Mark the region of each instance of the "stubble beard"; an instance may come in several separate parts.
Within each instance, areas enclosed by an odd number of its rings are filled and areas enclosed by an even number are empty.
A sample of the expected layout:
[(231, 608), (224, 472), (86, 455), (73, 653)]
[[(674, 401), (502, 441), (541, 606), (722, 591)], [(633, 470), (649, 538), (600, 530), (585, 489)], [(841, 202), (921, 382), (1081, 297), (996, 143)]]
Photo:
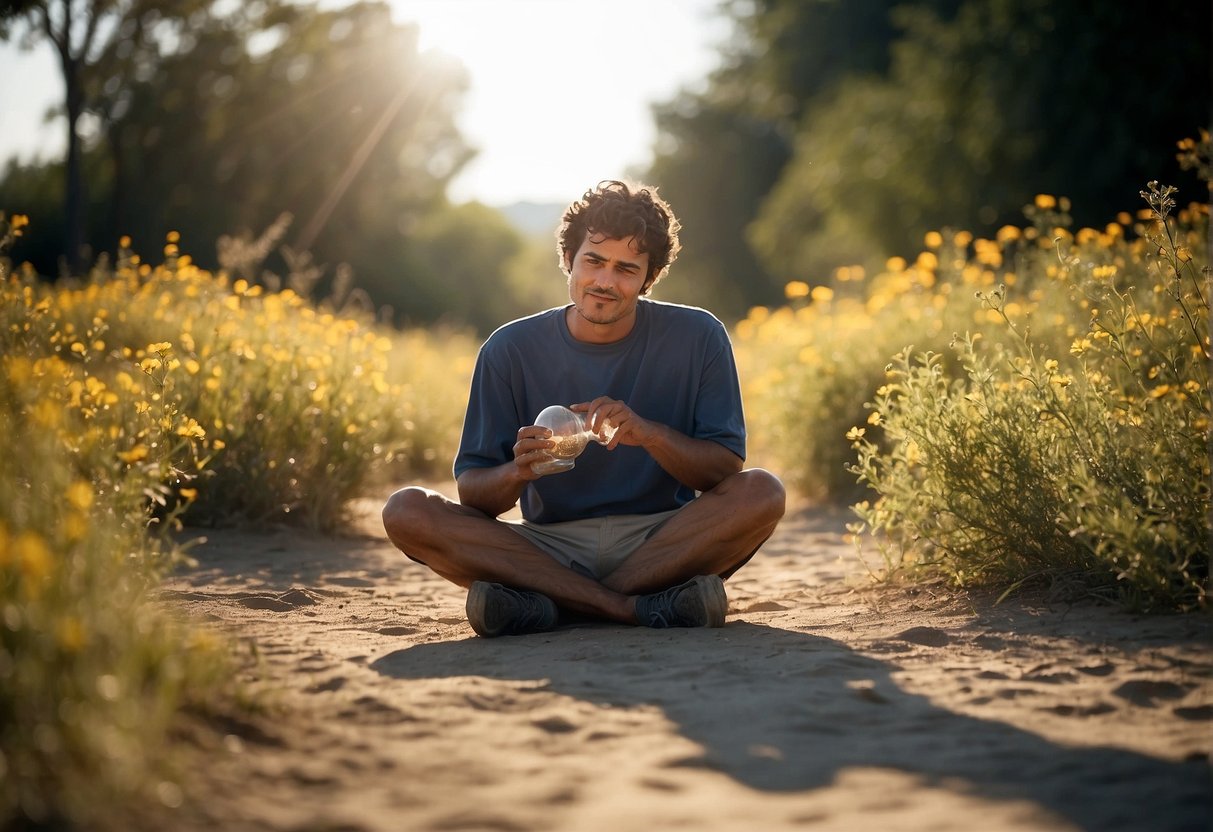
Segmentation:
[(608, 325), (613, 324), (630, 316), (635, 310), (635, 306), (622, 308), (613, 316), (603, 313), (596, 315), (592, 312), (593, 307), (604, 302), (583, 295), (580, 303), (573, 304), (576, 312), (583, 320), (596, 325)]

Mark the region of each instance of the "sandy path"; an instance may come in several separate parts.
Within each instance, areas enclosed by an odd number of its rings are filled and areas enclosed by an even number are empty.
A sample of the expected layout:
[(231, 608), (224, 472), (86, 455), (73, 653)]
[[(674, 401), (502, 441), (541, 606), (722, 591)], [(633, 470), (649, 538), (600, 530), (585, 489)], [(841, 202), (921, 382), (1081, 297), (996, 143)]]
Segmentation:
[(169, 601), (254, 644), (264, 660), (247, 674), (273, 681), (282, 712), (234, 730), (198, 777), (208, 797), (201, 808), (178, 812), (180, 828), (351, 830), (892, 829), (1209, 830), (1213, 825), (1209, 755), (1213, 742), (1213, 633), (1208, 616), (1141, 617), (1097, 607), (963, 601), (930, 592), (867, 589), (842, 531), (845, 514), (808, 509), (792, 512), (756, 559), (729, 583), (730, 613), (724, 629), (663, 631), (593, 624), (525, 637), (485, 640), (474, 637), (463, 616), (464, 593), (396, 554), (376, 530), (372, 511), (357, 535), (329, 540), (295, 531), (256, 534), (219, 531), (193, 552), (200, 565), (169, 582)]

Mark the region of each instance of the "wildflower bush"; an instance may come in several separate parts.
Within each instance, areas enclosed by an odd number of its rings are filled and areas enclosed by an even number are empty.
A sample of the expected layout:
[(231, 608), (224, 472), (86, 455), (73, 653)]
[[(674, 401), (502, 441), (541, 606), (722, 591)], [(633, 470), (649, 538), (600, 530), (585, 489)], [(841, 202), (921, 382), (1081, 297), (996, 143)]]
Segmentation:
[(946, 372), (939, 354), (904, 351), (897, 356), (871, 411), (885, 431), (881, 445), (852, 433), (859, 459), (854, 472), (879, 496), (856, 507), (868, 530), (881, 535), (888, 567), (930, 566), (961, 584), (1017, 585), (1031, 581), (1119, 600), (1137, 609), (1196, 608), (1207, 604), (1209, 479), (1209, 278), (1206, 261), (1208, 205), (1195, 205), (1175, 215), (1174, 189), (1152, 183), (1143, 194), (1149, 205), (1136, 239), (1093, 231), (1057, 235), (1051, 258), (1036, 256), (1021, 259), (1036, 282), (1052, 281), (1065, 291), (1051, 293), (1051, 309), (1074, 323), (1062, 329), (1070, 344), (1036, 333), (1007, 314), (1013, 291), (1005, 283), (978, 295), (979, 303), (1003, 325), (999, 338), (955, 337), (952, 347), (964, 371), (957, 378)]
[[(808, 497), (854, 501), (861, 520), (852, 530), (872, 535), (884, 556), (887, 573), (943, 573), (958, 584), (1014, 588), (1031, 582), (1120, 601), (1138, 609), (1183, 609), (1207, 606), (1209, 524), (1209, 339), (1208, 204), (1177, 210), (1175, 190), (1151, 183), (1143, 195), (1148, 205), (1134, 215), (1123, 212), (1104, 227), (1073, 230), (1067, 200), (1042, 194), (1026, 210), (1025, 226), (1005, 226), (990, 240), (951, 230), (927, 233), (924, 250), (911, 262), (896, 257), (870, 279), (856, 268), (842, 269), (817, 286), (795, 279), (786, 286), (789, 304), (776, 310), (756, 308), (734, 330), (756, 461), (776, 467)], [(1188, 164), (1208, 174), (1208, 135), (1179, 144)]]
[[(149, 800), (175, 807), (183, 794), (162, 747), (173, 718), (183, 710), (216, 708), (229, 698), (224, 686), (228, 663), (216, 640), (190, 631), (145, 601), (156, 580), (179, 553), (163, 535), (148, 532), (154, 509), (161, 515), (160, 529), (169, 529), (185, 498), (173, 495), (168, 483), (187, 480), (199, 470), (199, 446), (186, 417), (162, 398), (138, 409), (134, 398), (102, 380), (86, 350), (47, 354), (43, 348), (54, 321), (53, 303), (21, 281), (5, 275), (0, 292), (0, 485), (0, 825), (61, 827), (94, 816), (102, 806), (118, 824), (126, 807)], [(0, 234), (6, 243), (21, 230), (22, 218), (0, 219)], [(137, 442), (145, 449), (134, 458), (128, 451)]]
[[(190, 497), (187, 521), (217, 523), (293, 520), (321, 529), (331, 529), (342, 521), (344, 508), (378, 469), (401, 459), (413, 475), (436, 476), (450, 461), (442, 451), (455, 445), (475, 347), (470, 337), (455, 333), (397, 333), (378, 327), (367, 313), (341, 313), (312, 302), (290, 288), (268, 292), (260, 285), (203, 270), (178, 251), (176, 235), (170, 235), (163, 263), (153, 268), (123, 245), (113, 267), (101, 262), (86, 282), (74, 286), (40, 287), (30, 276), (21, 281), (21, 290), (44, 307), (46, 325), (31, 341), (52, 355), (65, 355), (94, 368), (94, 376), (113, 395), (130, 396), (142, 412), (156, 404), (190, 417), (181, 428), (198, 444), (202, 470), (185, 486)], [(130, 435), (116, 451), (135, 465), (151, 451), (140, 436)]]
[(910, 266), (901, 257), (890, 260), (887, 270), (866, 283), (859, 267), (838, 269), (829, 285), (810, 286), (804, 281), (791, 281), (786, 288), (790, 304), (777, 309), (755, 308), (735, 328), (734, 337), (751, 439), (750, 461), (777, 468), (802, 495), (839, 502), (857, 498), (864, 492), (847, 468), (854, 454), (841, 436), (866, 417), (865, 404), (883, 382), (889, 357), (910, 338), (924, 344), (946, 344), (947, 293), (934, 293), (933, 253)]
[[(860, 267), (842, 267), (819, 285), (793, 279), (785, 288), (789, 303), (779, 309), (755, 308), (735, 327), (734, 334), (755, 461), (776, 466), (803, 495), (842, 503), (858, 500), (870, 490), (850, 470), (855, 454), (843, 438), (879, 440), (881, 415), (867, 406), (885, 384), (890, 358), (908, 345), (943, 355), (944, 372), (955, 373), (960, 366), (955, 356), (946, 354), (954, 332), (987, 327), (1003, 318), (974, 301), (974, 293), (991, 291), (1001, 284), (1014, 287), (1018, 295), (1004, 305), (1001, 313), (1017, 323), (1031, 319), (1036, 334), (1061, 344), (1074, 325), (1055, 301), (1065, 290), (1038, 262), (1051, 247), (1054, 231), (1068, 236), (1068, 202), (1044, 195), (1027, 209), (1028, 227), (1005, 226), (994, 239), (976, 238), (968, 231), (932, 231), (925, 236), (925, 248), (912, 261), (899, 256), (890, 258), (881, 272), (868, 277)], [(1132, 218), (1126, 214), (1101, 233), (1108, 240), (1121, 237)]]
[[(339, 522), (344, 503), (390, 465), (400, 475), (425, 476), (446, 472), (457, 435), (476, 345), (459, 333), (398, 333), (377, 327), (370, 316), (310, 302), (293, 290), (274, 291), (199, 269), (178, 250), (174, 234), (154, 269), (124, 245), (113, 265), (101, 261), (84, 280), (46, 285), (0, 258), (0, 689), (0, 826), (28, 823), (58, 826), (109, 813), (118, 827), (124, 809), (147, 799), (174, 807), (187, 791), (167, 766), (166, 737), (183, 713), (226, 707), (236, 699), (227, 647), (204, 632), (177, 622), (152, 600), (160, 577), (185, 556), (171, 534), (183, 520), (225, 522), (293, 519), (326, 529)], [(22, 230), (26, 218), (0, 216), (0, 255)]]

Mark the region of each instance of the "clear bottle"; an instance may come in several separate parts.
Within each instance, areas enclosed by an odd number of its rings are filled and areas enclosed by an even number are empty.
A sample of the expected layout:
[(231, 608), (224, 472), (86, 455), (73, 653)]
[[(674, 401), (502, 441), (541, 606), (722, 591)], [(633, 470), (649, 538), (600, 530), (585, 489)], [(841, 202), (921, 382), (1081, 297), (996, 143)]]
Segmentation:
[(544, 409), (536, 418), (535, 425), (550, 428), (556, 446), (546, 452), (549, 458), (532, 464), (532, 469), (535, 473), (544, 474), (563, 472), (575, 468), (575, 458), (581, 454), (591, 440), (603, 445), (608, 445), (618, 428), (607, 422), (603, 421), (599, 433), (590, 432), (582, 415), (560, 405), (553, 405)]

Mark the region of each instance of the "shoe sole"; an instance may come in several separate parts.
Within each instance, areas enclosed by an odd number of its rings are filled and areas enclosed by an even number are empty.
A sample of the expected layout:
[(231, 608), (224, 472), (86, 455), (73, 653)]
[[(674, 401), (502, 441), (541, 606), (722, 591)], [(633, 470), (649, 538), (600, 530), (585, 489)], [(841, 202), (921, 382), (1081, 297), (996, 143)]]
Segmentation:
[(707, 576), (698, 576), (692, 579), (698, 588), (704, 605), (705, 619), (705, 627), (718, 628), (724, 625), (728, 602), (722, 579), (714, 574)]

